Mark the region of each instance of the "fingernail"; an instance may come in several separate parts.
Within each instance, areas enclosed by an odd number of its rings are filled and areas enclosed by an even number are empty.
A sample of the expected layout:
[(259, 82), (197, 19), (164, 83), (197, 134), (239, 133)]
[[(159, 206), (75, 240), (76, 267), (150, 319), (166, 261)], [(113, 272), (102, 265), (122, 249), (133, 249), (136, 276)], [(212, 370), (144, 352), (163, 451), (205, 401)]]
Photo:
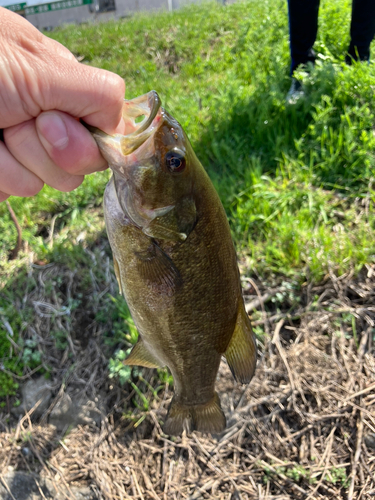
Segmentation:
[(43, 137), (52, 147), (62, 150), (66, 148), (68, 144), (69, 140), (66, 127), (63, 121), (60, 116), (54, 113), (42, 113), (37, 119), (37, 126), (39, 132)]

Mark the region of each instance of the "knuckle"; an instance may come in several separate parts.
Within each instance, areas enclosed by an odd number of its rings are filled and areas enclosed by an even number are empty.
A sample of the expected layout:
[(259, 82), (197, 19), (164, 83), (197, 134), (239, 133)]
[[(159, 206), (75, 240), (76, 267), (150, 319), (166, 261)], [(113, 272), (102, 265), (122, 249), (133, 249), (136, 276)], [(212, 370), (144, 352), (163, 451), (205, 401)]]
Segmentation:
[(7, 146), (9, 150), (18, 149), (26, 142), (26, 145), (32, 131), (34, 127), (34, 119), (31, 119), (16, 125), (4, 129), (4, 141)]

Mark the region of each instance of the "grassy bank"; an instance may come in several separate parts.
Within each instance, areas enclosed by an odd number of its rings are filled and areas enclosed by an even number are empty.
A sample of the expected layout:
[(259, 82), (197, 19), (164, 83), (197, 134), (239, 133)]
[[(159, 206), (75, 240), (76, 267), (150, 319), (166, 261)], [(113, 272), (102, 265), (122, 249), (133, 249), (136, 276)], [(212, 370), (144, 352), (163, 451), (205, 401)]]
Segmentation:
[[(318, 63), (310, 75), (303, 75), (308, 97), (292, 107), (284, 102), (288, 87), (288, 35), (285, 2), (242, 2), (227, 6), (212, 4), (195, 6), (171, 13), (137, 16), (118, 22), (95, 25), (69, 26), (50, 35), (65, 45), (83, 62), (116, 72), (126, 79), (128, 98), (156, 89), (160, 94), (164, 105), (181, 123), (187, 132), (197, 153), (213, 179), (227, 211), (237, 245), (250, 259), (250, 266), (263, 275), (271, 271), (288, 275), (308, 269), (318, 280), (326, 273), (329, 265), (342, 272), (352, 267), (358, 268), (373, 257), (375, 248), (373, 233), (374, 228), (372, 179), (375, 169), (374, 105), (373, 94), (375, 68), (373, 64), (348, 67), (343, 63), (350, 16), (350, 3), (332, 0), (322, 3), (320, 36), (316, 45), (319, 56)], [(35, 199), (13, 199), (12, 204), (22, 223), (25, 238), (38, 256), (48, 255), (44, 235), (53, 215), (58, 214), (55, 226), (60, 244), (69, 245), (69, 229), (87, 226), (87, 207), (100, 206), (103, 188), (108, 178), (108, 172), (89, 177), (81, 188), (70, 194), (63, 194), (46, 187)], [(4, 203), (0, 207), (2, 241), (0, 258), (5, 259), (15, 240), (15, 232)]]
[[(188, 134), (196, 152), (215, 183), (228, 215), (236, 244), (249, 275), (255, 274), (265, 281), (280, 276), (292, 279), (295, 287), (307, 280), (318, 282), (330, 271), (338, 275), (350, 270), (357, 272), (363, 265), (374, 261), (375, 245), (374, 188), (372, 184), (375, 170), (374, 103), (375, 65), (359, 64), (349, 67), (343, 63), (349, 39), (350, 1), (327, 0), (321, 4), (319, 39), (316, 44), (318, 62), (309, 74), (299, 74), (306, 87), (306, 97), (293, 105), (286, 104), (285, 96), (290, 85), (287, 14), (284, 0), (262, 2), (250, 1), (224, 6), (213, 4), (196, 5), (171, 13), (145, 14), (106, 24), (69, 26), (48, 34), (67, 46), (82, 62), (114, 71), (126, 79), (128, 99), (154, 89), (159, 92), (164, 106), (178, 119)], [(8, 372), (21, 376), (24, 368), (51, 371), (38, 344), (38, 332), (32, 333), (36, 318), (48, 318), (53, 347), (57, 352), (66, 350), (67, 331), (85, 329), (88, 318), (109, 331), (114, 346), (121, 331), (118, 308), (107, 293), (117, 294), (107, 274), (110, 257), (101, 210), (102, 193), (110, 173), (106, 172), (88, 176), (83, 185), (71, 193), (60, 193), (46, 186), (34, 199), (9, 199), (23, 229), (24, 246), (17, 261), (8, 261), (8, 256), (16, 241), (16, 231), (4, 202), (0, 206), (0, 250), (1, 272), (0, 305), (0, 355)], [(61, 273), (46, 271), (42, 300), (36, 265), (58, 265)], [(0, 372), (1, 398), (16, 391), (15, 380)], [(56, 305), (58, 312), (69, 311), (62, 324), (58, 313), (41, 311), (37, 301)], [(75, 286), (68, 288), (72, 272)]]

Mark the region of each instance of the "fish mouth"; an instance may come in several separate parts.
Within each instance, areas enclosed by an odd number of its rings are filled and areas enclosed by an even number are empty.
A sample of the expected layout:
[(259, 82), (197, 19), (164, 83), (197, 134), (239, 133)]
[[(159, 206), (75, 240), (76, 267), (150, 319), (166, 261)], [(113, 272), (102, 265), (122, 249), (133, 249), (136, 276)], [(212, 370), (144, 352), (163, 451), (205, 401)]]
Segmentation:
[(85, 127), (91, 132), (100, 149), (102, 155), (107, 161), (110, 167), (115, 169), (124, 163), (124, 156), (129, 155), (139, 148), (155, 131), (161, 122), (163, 111), (160, 98), (155, 90), (153, 90), (148, 93), (130, 100), (124, 99), (122, 115), (125, 125), (125, 134), (119, 134), (109, 135), (99, 129), (84, 123)]
[(135, 135), (145, 132), (152, 124), (161, 106), (161, 101), (156, 91), (153, 90), (148, 93), (130, 100), (124, 100), (123, 110), (122, 114), (126, 127), (130, 126), (133, 132), (124, 135), (130, 138)]
[[(148, 93), (130, 100), (124, 100), (122, 116), (125, 123), (125, 135), (122, 136), (122, 150), (123, 154), (130, 154), (147, 140), (152, 134), (160, 121), (161, 115), (161, 101), (156, 91), (153, 90)], [(127, 134), (126, 131), (130, 129), (131, 132)]]

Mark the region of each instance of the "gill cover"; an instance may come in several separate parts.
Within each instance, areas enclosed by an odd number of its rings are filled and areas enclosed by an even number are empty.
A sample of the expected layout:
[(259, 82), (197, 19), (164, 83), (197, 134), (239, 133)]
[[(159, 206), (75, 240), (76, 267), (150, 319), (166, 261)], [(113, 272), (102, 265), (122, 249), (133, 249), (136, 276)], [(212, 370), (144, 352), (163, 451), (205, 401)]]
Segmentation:
[(88, 126), (103, 156), (107, 161), (114, 174), (115, 189), (120, 206), (128, 218), (147, 235), (153, 238), (184, 242), (195, 225), (197, 217), (195, 203), (193, 198), (194, 158), (189, 142), (179, 123), (162, 108), (160, 98), (154, 90), (132, 100), (124, 100), (123, 115), (126, 135), (117, 134), (110, 136), (99, 130)]

